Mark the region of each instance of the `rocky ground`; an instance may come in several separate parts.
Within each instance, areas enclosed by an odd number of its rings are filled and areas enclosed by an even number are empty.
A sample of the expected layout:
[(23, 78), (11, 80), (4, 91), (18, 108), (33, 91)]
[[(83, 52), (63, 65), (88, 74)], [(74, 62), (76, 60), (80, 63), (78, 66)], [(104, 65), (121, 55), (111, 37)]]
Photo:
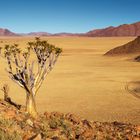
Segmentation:
[(83, 140), (140, 140), (140, 126), (138, 125), (126, 124), (118, 122), (91, 122), (85, 119), (81, 119), (78, 117), (72, 114), (64, 114), (56, 112), (49, 113), (47, 112), (38, 116), (39, 117), (35, 119), (31, 117), (25, 112), (24, 107), (23, 107), (19, 110), (12, 106), (8, 103), (2, 100), (0, 100), (0, 140), (76, 140), (74, 139)]

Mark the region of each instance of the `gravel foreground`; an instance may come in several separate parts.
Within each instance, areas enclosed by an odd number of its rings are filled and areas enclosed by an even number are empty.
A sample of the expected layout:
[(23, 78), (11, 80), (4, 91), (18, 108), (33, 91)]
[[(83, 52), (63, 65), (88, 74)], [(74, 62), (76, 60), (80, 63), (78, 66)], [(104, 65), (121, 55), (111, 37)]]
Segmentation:
[(25, 108), (23, 107), (19, 110), (18, 110), (13, 106), (2, 100), (0, 100), (0, 140), (77, 140), (130, 140), (140, 140), (140, 125), (124, 124), (126, 123), (118, 122), (92, 122), (85, 119), (81, 119), (73, 114), (70, 113), (66, 114), (61, 113), (57, 112), (52, 112), (50, 113), (46, 112), (37, 116), (39, 117), (35, 119), (30, 116), (25, 112)]

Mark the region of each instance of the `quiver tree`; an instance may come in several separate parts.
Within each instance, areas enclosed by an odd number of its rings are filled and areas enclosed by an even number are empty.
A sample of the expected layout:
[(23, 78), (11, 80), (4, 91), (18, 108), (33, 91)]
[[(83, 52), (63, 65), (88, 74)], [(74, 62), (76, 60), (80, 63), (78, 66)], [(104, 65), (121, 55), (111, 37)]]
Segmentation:
[(36, 37), (34, 42), (28, 42), (28, 46), (25, 51), (22, 52), (19, 48), (17, 44), (11, 45), (13, 46), (7, 45), (6, 44), (4, 51), (5, 57), (7, 60), (8, 68), (7, 72), (9, 73), (10, 78), (24, 89), (25, 89), (26, 93), (26, 111), (30, 114), (35, 117), (37, 115), (35, 97), (37, 92), (48, 73), (52, 70), (59, 56), (62, 51), (60, 48), (55, 47), (55, 46), (50, 44), (46, 41), (39, 40), (41, 39)]

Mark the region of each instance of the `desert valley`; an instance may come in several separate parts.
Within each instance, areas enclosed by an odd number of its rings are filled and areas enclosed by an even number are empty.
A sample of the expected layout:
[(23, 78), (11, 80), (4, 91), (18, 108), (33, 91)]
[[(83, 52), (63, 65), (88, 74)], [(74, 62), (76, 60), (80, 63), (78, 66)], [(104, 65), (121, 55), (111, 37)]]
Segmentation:
[[(65, 113), (71, 112), (78, 115), (83, 118), (96, 121), (119, 121), (136, 124), (140, 122), (140, 117), (139, 119), (140, 112), (139, 108), (140, 104), (140, 99), (134, 96), (128, 92), (125, 88), (128, 83), (134, 81), (139, 81), (140, 75), (139, 70), (140, 66), (140, 62), (134, 62), (133, 58), (138, 55), (132, 54), (112, 57), (108, 56), (103, 56), (107, 51), (118, 46), (125, 44), (135, 39), (135, 37), (105, 37), (101, 38), (97, 37), (93, 38), (83, 37), (41, 37), (45, 40), (48, 40), (48, 42), (62, 47), (63, 52), (55, 68), (47, 77), (39, 91), (38, 97), (36, 98), (39, 112), (50, 111), (48, 112), (57, 111)], [(6, 83), (10, 86), (10, 97), (19, 103), (25, 104), (25, 95), (23, 90), (11, 81), (7, 74), (5, 70), (6, 66), (6, 61), (1, 59), (0, 68), (1, 66), (1, 77), (0, 75), (1, 82), (0, 84), (1, 86)], [(6, 44), (18, 43), (23, 49), (27, 42), (34, 39), (34, 37), (0, 37), (0, 45), (3, 46)], [(3, 94), (1, 90), (1, 97), (3, 97)]]
[[(82, 140), (89, 140), (93, 139), (102, 140), (109, 140), (107, 139), (119, 140), (127, 139), (134, 140), (139, 140), (140, 136), (140, 22), (136, 22), (131, 24), (124, 24), (115, 27), (111, 26), (101, 29), (92, 30), (84, 33), (52, 33), (45, 32), (15, 33), (7, 29), (0, 28), (0, 86), (2, 90), (0, 92), (0, 140), (32, 140), (73, 140), (77, 139)], [(18, 83), (14, 83), (11, 79), (12, 79)], [(54, 69), (53, 66), (57, 62)]]
[(139, 13), (140, 5), (140, 0), (119, 0), (115, 1), (109, 0), (42, 0), (26, 0), (22, 1), (16, 0), (2, 0), (0, 11), (0, 90), (0, 140), (140, 140), (140, 17)]

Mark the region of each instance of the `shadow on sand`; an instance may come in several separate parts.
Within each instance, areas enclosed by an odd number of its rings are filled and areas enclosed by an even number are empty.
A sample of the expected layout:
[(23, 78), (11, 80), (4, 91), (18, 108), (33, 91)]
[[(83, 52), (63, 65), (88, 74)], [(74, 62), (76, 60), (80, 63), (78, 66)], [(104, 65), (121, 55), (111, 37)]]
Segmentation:
[(125, 90), (137, 98), (139, 98), (140, 100), (140, 81), (130, 81), (132, 82), (128, 82), (125, 87)]

